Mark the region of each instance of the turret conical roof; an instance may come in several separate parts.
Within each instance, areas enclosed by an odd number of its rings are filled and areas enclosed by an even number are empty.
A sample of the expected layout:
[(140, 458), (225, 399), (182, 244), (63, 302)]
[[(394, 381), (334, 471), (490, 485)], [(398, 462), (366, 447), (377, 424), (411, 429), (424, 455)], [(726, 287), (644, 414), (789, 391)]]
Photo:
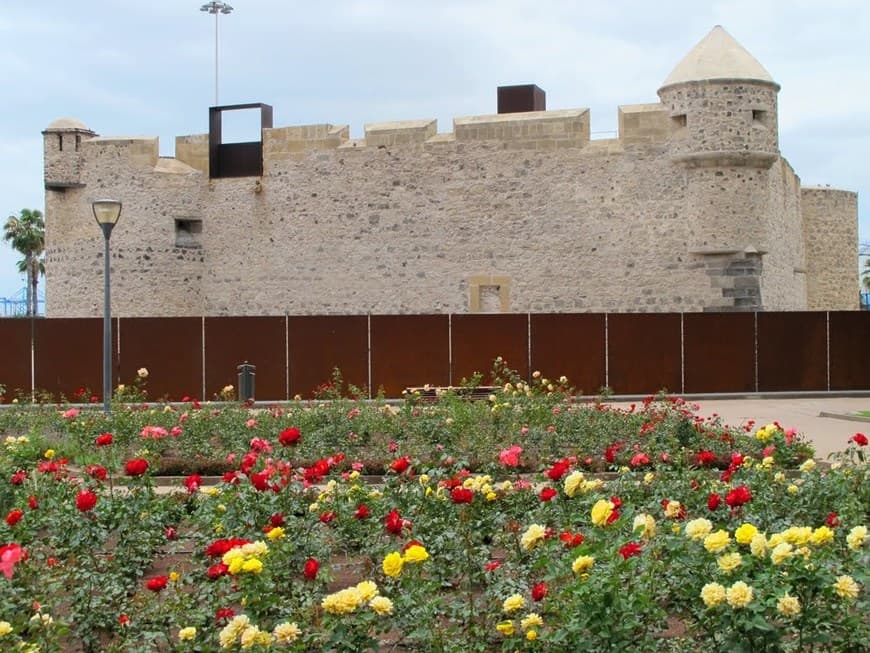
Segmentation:
[(767, 82), (775, 85), (774, 80), (764, 67), (738, 42), (722, 27), (717, 25), (680, 61), (663, 83), (663, 87), (686, 82), (722, 79), (742, 79)]

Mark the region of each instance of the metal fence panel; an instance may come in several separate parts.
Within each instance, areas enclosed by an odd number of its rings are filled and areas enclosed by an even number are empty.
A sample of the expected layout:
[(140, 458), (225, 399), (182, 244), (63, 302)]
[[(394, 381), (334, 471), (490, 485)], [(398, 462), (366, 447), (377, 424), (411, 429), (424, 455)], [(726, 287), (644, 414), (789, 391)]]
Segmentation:
[(449, 384), (449, 319), (447, 315), (372, 315), (371, 320), (371, 375), (372, 393), (377, 394), (379, 388), (383, 388), (386, 397), (400, 397), (403, 389), (410, 386), (421, 386), (428, 383), (434, 386), (445, 386)]
[(762, 392), (781, 391), (823, 391), (827, 389), (826, 312), (789, 312), (767, 313), (758, 313), (758, 390)]
[(672, 393), (682, 393), (681, 364), (681, 323), (679, 314), (608, 314), (608, 325), (609, 387), (617, 394), (651, 394), (664, 389)]
[(606, 383), (605, 314), (532, 314), (530, 324), (531, 370), (538, 370), (547, 378), (557, 378), (564, 374), (578, 393), (589, 394), (598, 393)]
[(339, 369), (345, 382), (360, 387), (368, 386), (368, 316), (292, 316), (288, 318), (290, 396), (300, 395), (309, 399), (317, 387), (330, 381), (335, 367)]
[[(37, 389), (49, 392), (57, 398), (64, 397), (69, 400), (80, 401), (83, 395), (94, 396), (102, 402), (103, 374), (103, 320), (99, 318), (54, 318), (35, 321), (34, 334), (35, 360), (35, 385)], [(112, 369), (117, 371), (117, 329), (113, 328), (112, 350), (113, 354)]]
[(128, 384), (134, 382), (139, 368), (146, 368), (149, 372), (147, 383), (148, 398), (153, 400), (166, 397), (176, 401), (186, 397), (203, 398), (202, 356), (203, 352), (202, 333), (202, 317), (176, 317), (172, 318), (122, 318), (118, 320), (119, 326), (115, 331), (120, 341), (120, 375), (114, 382)]
[(2, 364), (0, 364), (0, 385), (5, 386), (5, 395), (0, 391), (0, 401), (10, 401), (20, 394), (29, 396), (31, 389), (31, 327), (35, 327), (35, 320), (20, 318), (2, 318), (0, 322), (0, 340), (3, 344), (2, 349)]
[(751, 313), (684, 313), (684, 393), (755, 392), (755, 315)]
[(834, 391), (841, 390), (870, 390), (870, 311), (829, 312), (830, 336), (830, 389)]
[(238, 392), (237, 366), (246, 362), (255, 366), (255, 399), (260, 400), (284, 400), (288, 398), (287, 377), (286, 330), (286, 317), (253, 316), (249, 317), (205, 317), (205, 396), (210, 399), (228, 385), (232, 385)]
[(463, 378), (469, 379), (478, 372), (483, 374), (483, 383), (490, 383), (490, 371), (495, 358), (501, 356), (510, 368), (514, 369), (525, 379), (529, 379), (528, 354), (528, 316), (524, 314), (464, 314), (452, 316), (452, 360), (451, 383), (458, 386)]

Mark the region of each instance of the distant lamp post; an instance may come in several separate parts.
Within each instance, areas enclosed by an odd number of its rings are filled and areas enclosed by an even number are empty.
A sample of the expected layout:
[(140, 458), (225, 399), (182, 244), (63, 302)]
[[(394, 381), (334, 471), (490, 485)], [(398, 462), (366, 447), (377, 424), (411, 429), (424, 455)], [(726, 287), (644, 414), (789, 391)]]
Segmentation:
[(104, 236), (104, 315), (103, 338), (103, 391), (104, 411), (107, 416), (111, 412), (112, 380), (111, 364), (112, 360), (111, 345), (111, 311), (110, 288), (110, 251), (109, 244), (112, 231), (119, 219), (122, 207), (122, 202), (116, 200), (108, 199), (101, 199), (92, 201), (92, 209), (97, 222), (101, 228)]
[(215, 106), (219, 106), (219, 14), (229, 14), (233, 11), (233, 7), (226, 2), (214, 1), (203, 4), (200, 8), (201, 12), (206, 12), (215, 16)]

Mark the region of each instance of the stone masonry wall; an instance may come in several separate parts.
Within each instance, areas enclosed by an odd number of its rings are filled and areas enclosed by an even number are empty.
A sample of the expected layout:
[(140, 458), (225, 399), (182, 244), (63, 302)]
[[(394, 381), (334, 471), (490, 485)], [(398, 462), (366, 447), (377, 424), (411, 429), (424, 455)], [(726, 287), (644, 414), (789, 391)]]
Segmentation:
[(800, 198), (806, 246), (806, 256), (808, 307), (812, 310), (854, 310), (859, 308), (858, 284), (856, 274), (858, 256), (857, 205), (857, 193), (824, 187), (801, 188)]

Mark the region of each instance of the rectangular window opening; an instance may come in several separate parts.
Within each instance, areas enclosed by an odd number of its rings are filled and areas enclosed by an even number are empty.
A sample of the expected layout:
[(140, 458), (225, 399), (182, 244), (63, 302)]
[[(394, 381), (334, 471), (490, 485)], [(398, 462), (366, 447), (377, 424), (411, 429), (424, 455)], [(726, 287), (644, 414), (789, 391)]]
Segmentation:
[(683, 128), (687, 127), (687, 118), (686, 114), (681, 114), (672, 116), (671, 117), (672, 122), (675, 128)]
[(752, 112), (752, 119), (754, 125), (759, 125), (765, 127), (769, 127), (768, 120), (768, 112), (764, 110), (757, 110), (753, 109)]
[(201, 248), (202, 220), (185, 218), (183, 219), (175, 219), (175, 246), (182, 248)]

